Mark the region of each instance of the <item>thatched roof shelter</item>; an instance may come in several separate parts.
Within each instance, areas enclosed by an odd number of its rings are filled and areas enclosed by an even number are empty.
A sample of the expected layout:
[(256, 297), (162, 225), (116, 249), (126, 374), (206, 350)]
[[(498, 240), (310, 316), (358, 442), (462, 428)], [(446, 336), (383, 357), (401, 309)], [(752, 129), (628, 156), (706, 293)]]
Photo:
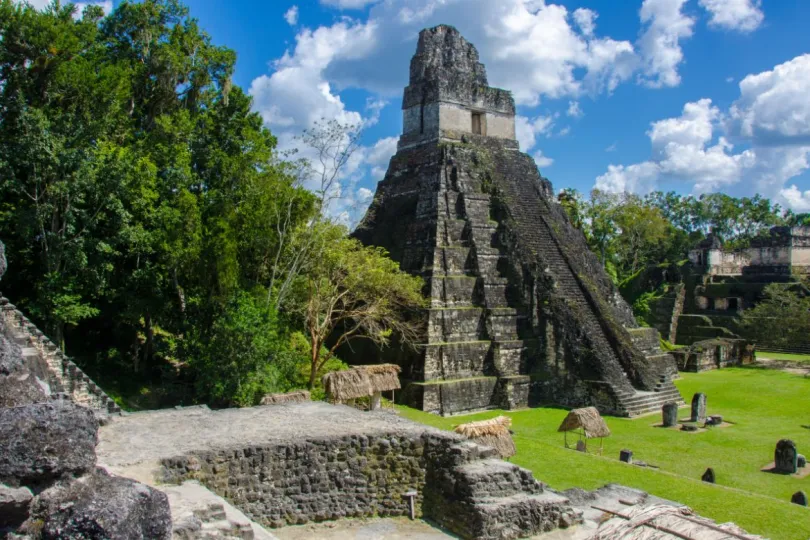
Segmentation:
[(516, 448), (509, 429), (511, 425), (511, 418), (504, 416), (500, 416), (493, 419), (462, 424), (455, 427), (454, 431), (470, 439), (479, 444), (492, 447), (496, 449), (502, 458), (508, 458), (516, 454)]
[(263, 397), (261, 401), (261, 405), (270, 405), (288, 403), (296, 403), (307, 402), (311, 400), (311, 395), (309, 391), (303, 390), (291, 391), (293, 392), (284, 393), (268, 394)]
[(731, 539), (748, 540), (761, 540), (762, 537), (751, 535), (733, 523), (717, 524), (713, 521), (696, 515), (688, 508), (665, 505), (653, 505), (642, 507), (636, 507), (617, 512), (608, 512), (614, 517), (604, 522), (598, 529), (592, 540), (606, 540), (620, 538), (624, 540), (647, 540), (652, 539), (671, 540), (727, 540)]
[(558, 429), (559, 432), (581, 431), (585, 438), (601, 438), (610, 436), (610, 430), (595, 407), (589, 407), (571, 410)]
[(322, 381), (326, 392), (330, 395), (332, 399), (340, 402), (348, 400), (371, 396), (378, 392), (400, 389), (399, 377), (400, 367), (393, 364), (379, 364), (377, 365), (358, 366), (348, 370), (331, 372), (324, 375)]
[(378, 392), (397, 390), (401, 388), (399, 374), (401, 370), (400, 366), (393, 364), (377, 364), (375, 365), (358, 366), (357, 369), (365, 370), (369, 374), (373, 391)]

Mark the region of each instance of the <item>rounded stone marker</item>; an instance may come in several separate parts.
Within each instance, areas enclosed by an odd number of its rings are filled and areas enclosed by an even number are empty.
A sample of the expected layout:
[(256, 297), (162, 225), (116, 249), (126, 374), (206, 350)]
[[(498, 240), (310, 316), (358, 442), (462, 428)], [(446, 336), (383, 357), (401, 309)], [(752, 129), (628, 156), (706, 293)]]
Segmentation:
[(707, 469), (702, 476), (701, 479), (704, 482), (715, 484), (715, 474), (712, 468), (707, 468)]
[(633, 452), (630, 450), (625, 449), (620, 451), (620, 461), (627, 463), (632, 463), (632, 460)]
[(798, 491), (792, 495), (791, 500), (792, 503), (803, 506), (808, 506), (808, 498), (807, 494), (803, 491)]
[(807, 466), (807, 462), (806, 457), (802, 454), (798, 454), (797, 459), (797, 468), (802, 468)]
[(705, 418), (706, 418), (707, 398), (704, 393), (696, 393), (693, 397), (691, 404), (691, 422), (697, 422)]
[(662, 406), (662, 421), (664, 427), (671, 427), (677, 425), (678, 421), (678, 407), (677, 403), (673, 402), (668, 402)]
[(691, 432), (695, 432), (699, 429), (697, 425), (688, 424), (684, 424), (681, 426), (681, 430), (684, 431)]

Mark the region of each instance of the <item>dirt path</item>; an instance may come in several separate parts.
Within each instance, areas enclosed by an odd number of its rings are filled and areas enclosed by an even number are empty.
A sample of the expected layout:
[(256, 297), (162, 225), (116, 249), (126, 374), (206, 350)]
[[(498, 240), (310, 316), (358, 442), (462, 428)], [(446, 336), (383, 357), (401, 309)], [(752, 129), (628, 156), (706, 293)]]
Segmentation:
[(758, 354), (756, 360), (755, 367), (757, 365), (771, 369), (777, 369), (792, 374), (810, 377), (810, 363), (793, 361), (772, 359)]

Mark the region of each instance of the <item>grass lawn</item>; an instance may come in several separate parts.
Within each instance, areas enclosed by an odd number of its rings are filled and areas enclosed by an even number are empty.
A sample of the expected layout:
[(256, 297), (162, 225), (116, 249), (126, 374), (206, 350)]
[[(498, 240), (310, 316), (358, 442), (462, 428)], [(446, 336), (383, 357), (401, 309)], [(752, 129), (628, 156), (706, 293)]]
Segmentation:
[(757, 357), (767, 358), (775, 360), (781, 360), (799, 362), (810, 362), (810, 355), (802, 354), (782, 353), (778, 352), (762, 351), (756, 351)]
[[(506, 414), (512, 417), (518, 454), (511, 461), (533, 471), (536, 477), (556, 489), (579, 487), (593, 489), (608, 483), (618, 483), (642, 489), (656, 495), (686, 504), (701, 514), (721, 522), (733, 521), (749, 531), (777, 540), (807, 540), (810, 536), (810, 509), (789, 503), (791, 495), (798, 490), (810, 491), (810, 476), (802, 479), (760, 472), (760, 468), (772, 460), (776, 442), (782, 437), (795, 440), (800, 453), (810, 456), (810, 426), (810, 407), (810, 379), (775, 370), (732, 368), (697, 374), (686, 374), (676, 383), (687, 402), (695, 392), (707, 393), (709, 414), (720, 414), (734, 425), (698, 433), (688, 433), (653, 427), (660, 419), (660, 414), (631, 420), (610, 417), (606, 419), (613, 435), (604, 442), (604, 457), (564, 449), (562, 434), (555, 432), (568, 411), (555, 408), (541, 408), (512, 412), (494, 411), (462, 417), (443, 418), (402, 407), (402, 415), (446, 430), (459, 423)], [(622, 448), (633, 450), (635, 459), (659, 466), (659, 470), (628, 465), (617, 461)], [(717, 485), (704, 484), (699, 478), (708, 466), (715, 470)], [(688, 417), (688, 408), (682, 408), (680, 417)]]

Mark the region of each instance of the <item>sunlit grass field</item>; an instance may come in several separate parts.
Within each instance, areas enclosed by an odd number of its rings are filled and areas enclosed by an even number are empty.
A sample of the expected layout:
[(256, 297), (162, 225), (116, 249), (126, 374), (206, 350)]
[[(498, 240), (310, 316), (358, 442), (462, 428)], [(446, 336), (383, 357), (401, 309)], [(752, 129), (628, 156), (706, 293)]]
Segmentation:
[(774, 360), (780, 360), (796, 362), (806, 362), (810, 363), (810, 355), (804, 354), (782, 353), (778, 352), (762, 351), (757, 351), (757, 357), (764, 358), (768, 358)]
[[(604, 441), (604, 456), (588, 455), (563, 448), (563, 435), (556, 430), (567, 412), (557, 408), (539, 408), (514, 412), (494, 411), (461, 417), (443, 418), (402, 407), (403, 416), (447, 430), (460, 423), (506, 414), (512, 417), (518, 454), (511, 461), (533, 471), (536, 477), (556, 489), (578, 487), (593, 489), (608, 483), (624, 484), (686, 504), (699, 513), (721, 522), (733, 521), (749, 531), (777, 540), (808, 540), (810, 536), (810, 509), (789, 503), (791, 495), (800, 489), (810, 493), (810, 477), (798, 478), (761, 472), (760, 468), (773, 460), (774, 445), (781, 437), (795, 440), (800, 453), (810, 456), (810, 378), (772, 370), (749, 368), (732, 368), (696, 374), (684, 374), (676, 383), (687, 403), (695, 392), (705, 392), (708, 398), (708, 414), (721, 414), (733, 426), (692, 433), (652, 427), (661, 421), (660, 414), (636, 419), (605, 418), (613, 434)], [(658, 470), (618, 462), (619, 451), (625, 448), (633, 450), (635, 459), (658, 466)], [(699, 479), (708, 466), (715, 470), (717, 485), (704, 484)], [(682, 408), (680, 417), (688, 417), (688, 408)], [(598, 446), (597, 439), (590, 446)]]

